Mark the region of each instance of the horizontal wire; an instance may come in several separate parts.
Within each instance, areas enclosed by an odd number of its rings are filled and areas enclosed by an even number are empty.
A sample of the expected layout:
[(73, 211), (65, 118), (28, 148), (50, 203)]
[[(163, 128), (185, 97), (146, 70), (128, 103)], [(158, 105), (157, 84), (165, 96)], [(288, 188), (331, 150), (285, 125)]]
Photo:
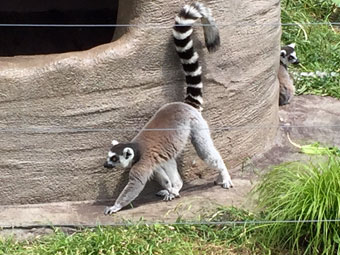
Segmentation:
[(86, 228), (107, 227), (105, 226), (114, 227), (125, 227), (141, 225), (145, 225), (149, 226), (156, 225), (259, 225), (264, 224), (262, 225), (279, 224), (277, 223), (284, 224), (307, 223), (335, 223), (340, 222), (340, 219), (323, 219), (321, 220), (261, 220), (239, 221), (194, 221), (172, 222), (149, 222), (145, 221), (137, 222), (124, 222), (120, 223), (100, 224), (57, 224), (53, 225), (53, 224), (47, 225), (49, 224), (25, 225), (16, 225), (12, 226), (8, 225), (0, 225), (0, 229), (22, 229), (45, 228), (72, 228), (79, 229)]
[[(70, 27), (79, 28), (83, 27), (87, 28), (98, 27), (134, 27), (143, 28), (141, 27), (150, 28), (171, 28), (174, 26), (185, 26), (183, 25), (165, 25), (152, 23), (140, 24), (33, 24), (29, 24), (17, 23), (19, 24), (11, 23), (12, 24), (0, 23), (0, 27), (66, 27), (64, 28)], [(340, 22), (308, 22), (304, 23), (235, 23), (221, 24), (217, 24), (218, 27), (237, 26), (302, 26), (300, 25), (308, 26), (325, 25), (340, 26)], [(210, 24), (193, 24), (193, 26), (201, 27), (208, 26), (215, 26)]]
[[(129, 132), (150, 131), (148, 132), (157, 131), (179, 131), (192, 130), (191, 128), (78, 128), (56, 127), (38, 127), (34, 128), (0, 128), (0, 133), (70, 133), (85, 132), (103, 132), (120, 131)], [(250, 130), (255, 129), (262, 129), (281, 128), (285, 129), (300, 128), (339, 128), (340, 130), (340, 125), (291, 125), (287, 124), (285, 125), (255, 125), (233, 126), (216, 127), (208, 128), (198, 128), (193, 130), (201, 130), (221, 131), (225, 131), (241, 129), (243, 130), (248, 129)]]

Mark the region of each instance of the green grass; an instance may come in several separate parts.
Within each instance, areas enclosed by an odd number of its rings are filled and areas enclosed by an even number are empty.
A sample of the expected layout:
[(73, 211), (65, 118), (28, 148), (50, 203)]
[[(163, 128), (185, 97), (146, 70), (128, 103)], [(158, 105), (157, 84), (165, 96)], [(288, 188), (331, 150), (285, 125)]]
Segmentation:
[[(50, 236), (30, 242), (17, 242), (13, 240), (0, 240), (0, 254), (12, 255), (51, 254), (132, 254), (223, 254), (249, 254), (250, 249), (243, 245), (242, 233), (246, 232), (244, 226), (232, 226), (194, 225), (163, 225), (157, 224), (149, 226), (141, 223), (134, 226), (124, 227), (99, 227), (95, 229), (87, 229), (71, 235), (68, 235), (57, 229), (54, 234)], [(209, 220), (223, 219), (234, 220), (241, 220), (252, 219), (251, 215), (244, 211), (233, 208), (228, 209), (221, 209), (216, 214), (209, 218)]]
[[(296, 162), (283, 164), (276, 167), (264, 176), (262, 180), (254, 190), (255, 193), (258, 198), (258, 206), (263, 212), (262, 217), (266, 220), (313, 220), (340, 219), (340, 157), (331, 155), (326, 162), (316, 163), (306, 163)], [(303, 249), (304, 254), (340, 254), (339, 246), (340, 244), (340, 222), (319, 222), (315, 223), (278, 223), (259, 226), (258, 239), (269, 247), (282, 247), (291, 249), (293, 254), (296, 254)]]
[[(85, 229), (70, 235), (65, 233), (58, 229), (52, 235), (31, 241), (18, 242), (13, 239), (0, 239), (0, 255), (35, 255), (39, 254), (46, 255), (59, 255), (114, 254), (184, 254), (188, 255), (193, 254), (229, 255), (244, 254), (287, 254), (282, 252), (272, 252), (276, 249), (270, 249), (258, 242), (255, 242), (257, 233), (254, 230), (254, 224), (219, 224), (215, 225), (201, 224), (194, 225), (185, 223), (185, 221), (178, 220), (177, 222), (182, 224), (163, 225), (159, 224), (149, 225), (140, 222), (133, 226), (105, 227), (98, 227), (94, 229)], [(255, 215), (247, 211), (233, 207), (229, 208), (221, 207), (214, 214), (202, 216), (202, 222), (210, 221), (214, 222), (229, 221), (251, 221), (255, 220)]]
[[(328, 160), (317, 163), (287, 163), (277, 166), (263, 177), (255, 188), (253, 194), (257, 199), (259, 211), (255, 214), (236, 208), (220, 208), (212, 215), (202, 215), (201, 220), (215, 222), (246, 221), (246, 224), (219, 224), (213, 225), (201, 224), (191, 225), (179, 220), (182, 225), (163, 225), (159, 224), (147, 225), (141, 222), (133, 226), (121, 227), (98, 227), (94, 229), (85, 229), (70, 235), (57, 229), (53, 235), (32, 241), (20, 242), (9, 239), (0, 239), (0, 255), (34, 255), (38, 254), (47, 255), (58, 254), (62, 255), (103, 254), (247, 254), (320, 254), (329, 255), (340, 254), (339, 246), (340, 242), (340, 222), (294, 223), (256, 223), (252, 221), (301, 220), (340, 219), (340, 157), (334, 152)], [(308, 149), (315, 149), (318, 153), (321, 147), (319, 146)], [(323, 149), (320, 157), (325, 157)]]
[(305, 23), (324, 22), (340, 22), (340, 11), (336, 4), (330, 0), (283, 0), (281, 3), (282, 12), (281, 13), (281, 19), (283, 23), (295, 23), (299, 26), (282, 26), (282, 45), (294, 42), (297, 44), (296, 49), (299, 60), (300, 59), (301, 65), (297, 67), (290, 66), (290, 70), (294, 72), (314, 72), (318, 71), (330, 73), (337, 72), (338, 76), (314, 77), (297, 77), (296, 73), (294, 76), (297, 89), (297, 94), (308, 94), (327, 95), (340, 98), (340, 26), (316, 25), (305, 25)]
[[(275, 248), (269, 248), (263, 243), (257, 240), (258, 231), (257, 229), (258, 225), (252, 223), (242, 224), (219, 224), (215, 225), (201, 224), (191, 225), (179, 220), (178, 222), (183, 224), (161, 225), (162, 224), (147, 225), (141, 222), (133, 226), (105, 227), (98, 227), (94, 229), (85, 229), (70, 235), (63, 232), (59, 229), (55, 229), (54, 234), (31, 241), (18, 242), (13, 239), (0, 239), (0, 255), (35, 255), (39, 254), (44, 255), (59, 255), (112, 254), (167, 254), (171, 255), (176, 254), (195, 254), (222, 255), (275, 254), (290, 254), (285, 250), (279, 250)], [(244, 210), (236, 208), (228, 208), (220, 207), (213, 215), (203, 216), (202, 220), (207, 221), (219, 222), (224, 221), (252, 221), (256, 219), (255, 215)]]

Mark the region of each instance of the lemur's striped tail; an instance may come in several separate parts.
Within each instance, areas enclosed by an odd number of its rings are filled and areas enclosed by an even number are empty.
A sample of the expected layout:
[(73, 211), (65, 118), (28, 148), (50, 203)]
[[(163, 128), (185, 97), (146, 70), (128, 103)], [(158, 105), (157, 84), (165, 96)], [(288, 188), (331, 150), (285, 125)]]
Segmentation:
[(180, 11), (175, 20), (175, 25), (173, 28), (173, 34), (176, 50), (180, 58), (186, 78), (187, 88), (187, 94), (185, 99), (185, 103), (189, 104), (201, 111), (203, 102), (202, 93), (203, 84), (201, 78), (201, 67), (198, 61), (198, 53), (194, 50), (191, 35), (193, 31), (192, 25), (200, 18), (203, 25), (205, 44), (209, 52), (217, 50), (220, 44), (220, 40), (219, 33), (209, 8), (206, 7), (202, 4), (197, 2), (190, 5), (185, 5)]

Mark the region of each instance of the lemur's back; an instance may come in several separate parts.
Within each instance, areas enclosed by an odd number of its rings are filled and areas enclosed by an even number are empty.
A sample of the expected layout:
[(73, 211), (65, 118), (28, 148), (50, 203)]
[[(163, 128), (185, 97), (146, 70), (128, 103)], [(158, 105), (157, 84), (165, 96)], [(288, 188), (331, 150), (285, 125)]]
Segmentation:
[(193, 107), (185, 103), (179, 102), (176, 102), (167, 104), (160, 108), (145, 126), (141, 132), (133, 139), (133, 143), (137, 141), (144, 153), (146, 147), (151, 154), (153, 150), (156, 152), (163, 151), (172, 155), (177, 155), (184, 147), (190, 135), (190, 128), (194, 123), (203, 119), (199, 111)]

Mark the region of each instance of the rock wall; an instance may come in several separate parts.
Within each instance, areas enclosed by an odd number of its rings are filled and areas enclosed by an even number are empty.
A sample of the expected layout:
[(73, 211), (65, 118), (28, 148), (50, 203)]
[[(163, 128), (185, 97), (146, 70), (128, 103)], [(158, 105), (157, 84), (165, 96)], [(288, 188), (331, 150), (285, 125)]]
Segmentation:
[[(184, 76), (172, 43), (171, 28), (176, 13), (185, 2), (179, 0), (169, 1), (125, 0), (120, 2), (118, 14), (118, 24), (155, 24), (163, 28), (144, 26), (119, 29), (115, 36), (123, 35), (116, 41), (82, 52), (71, 52), (62, 54), (0, 58), (0, 204), (36, 203), (73, 200), (98, 200), (117, 197), (126, 182), (127, 173), (122, 170), (106, 170), (102, 166), (112, 139), (127, 140), (133, 138), (157, 109), (166, 102), (179, 101), (183, 99)], [(280, 27), (259, 24), (278, 23), (280, 19), (279, 0), (262, 1), (214, 0), (205, 2), (211, 9), (220, 28), (222, 47), (218, 52), (209, 55), (201, 42), (195, 43), (203, 64), (205, 108), (203, 114), (211, 126), (213, 138), (233, 176), (234, 168), (246, 158), (262, 151), (274, 139), (276, 128), (260, 129), (257, 125), (278, 125), (278, 85), (276, 77), (280, 44)], [(201, 177), (212, 177), (216, 172), (203, 167), (189, 145), (179, 160), (182, 175), (186, 181)], [(202, 41), (202, 30), (196, 27), (195, 36)], [(228, 126), (234, 127), (228, 130), (219, 129)], [(253, 126), (246, 129), (239, 126)]]

